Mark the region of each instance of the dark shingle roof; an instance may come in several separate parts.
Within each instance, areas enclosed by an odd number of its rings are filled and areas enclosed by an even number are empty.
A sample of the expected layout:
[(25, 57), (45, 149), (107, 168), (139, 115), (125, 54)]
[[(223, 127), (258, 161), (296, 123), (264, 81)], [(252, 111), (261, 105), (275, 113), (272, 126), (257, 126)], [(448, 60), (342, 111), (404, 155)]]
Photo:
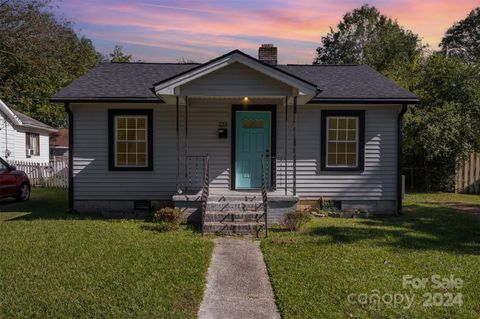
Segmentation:
[(32, 126), (40, 128), (49, 130), (53, 130), (54, 129), (50, 126), (46, 124), (34, 119), (30, 117), (25, 114), (11, 108), (10, 109), (15, 115), (22, 123), (23, 125)]
[[(151, 90), (154, 83), (164, 80), (198, 66), (197, 64), (145, 63), (106, 63), (98, 66), (56, 94), (52, 99), (54, 101), (107, 99), (158, 100)], [(364, 65), (278, 65), (277, 68), (314, 84), (322, 91), (314, 100), (388, 100), (418, 100), (415, 95), (399, 86), (371, 68)]]
[(321, 91), (314, 100), (327, 99), (418, 99), (414, 94), (402, 88), (367, 65), (279, 65), (278, 68), (302, 78), (310, 82), (314, 82)]
[(130, 98), (135, 99), (146, 98), (158, 100), (151, 90), (153, 84), (161, 80), (166, 79), (196, 66), (199, 64), (179, 64), (157, 63), (107, 63), (99, 65), (85, 75), (81, 77), (53, 96), (53, 100), (58, 99), (81, 99), (114, 98)]

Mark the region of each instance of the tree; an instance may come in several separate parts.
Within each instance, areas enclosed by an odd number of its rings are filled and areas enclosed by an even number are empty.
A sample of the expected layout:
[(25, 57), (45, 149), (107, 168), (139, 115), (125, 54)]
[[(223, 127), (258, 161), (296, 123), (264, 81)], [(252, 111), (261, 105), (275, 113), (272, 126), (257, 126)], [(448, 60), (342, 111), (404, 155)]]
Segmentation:
[(321, 46), (317, 48), (317, 56), (314, 63), (319, 64), (367, 64), (386, 75), (390, 75), (395, 78), (399, 76), (398, 67), (410, 66), (421, 55), (422, 49), (418, 35), (404, 29), (395, 21), (383, 15), (375, 8), (366, 4), (361, 7), (345, 14), (342, 21), (338, 25), (336, 30), (331, 28), (329, 33), (321, 39)]
[(460, 57), (461, 58), (468, 62), (480, 61), (480, 6), (470, 12), (468, 16), (464, 19), (455, 24), (450, 28), (447, 31), (440, 44), (441, 49), (444, 54)]
[[(466, 63), (465, 60), (472, 62), (471, 53), (466, 57), (455, 53), (461, 52), (468, 53), (479, 49), (478, 9), (448, 31), (442, 45), (449, 39), (450, 43), (462, 43), (464, 49), (454, 50), (449, 46), (449, 55), (438, 52), (428, 52), (421, 43), (418, 36), (410, 31), (404, 29), (395, 22), (379, 13), (376, 8), (365, 5), (346, 14), (338, 25), (337, 30), (332, 29), (322, 40), (322, 44), (317, 50), (317, 59), (313, 63), (354, 63), (367, 64), (416, 94), (421, 99), (421, 104), (410, 108), (404, 116), (403, 145), (403, 167), (421, 168), (417, 175), (417, 180), (423, 177), (425, 189), (452, 190), (453, 186), (456, 161), (473, 151), (480, 151), (480, 141), (478, 134), (480, 130), (480, 67), (478, 63)], [(454, 41), (447, 36), (455, 34)]]
[(453, 190), (455, 164), (457, 160), (466, 156), (471, 152), (480, 150), (480, 140), (477, 135), (480, 130), (480, 69), (478, 65), (465, 63), (461, 58), (446, 56), (440, 53), (434, 53), (422, 59), (418, 74), (411, 74), (416, 78), (412, 87), (413, 92), (421, 99), (421, 104), (411, 108), (405, 115), (403, 143), (404, 147), (404, 166), (409, 167), (415, 167), (424, 169), (419, 175), (424, 175), (424, 187), (428, 190)]
[(132, 62), (132, 56), (131, 54), (127, 54), (123, 52), (123, 47), (119, 45), (115, 45), (113, 52), (109, 54), (110, 58), (110, 62)]
[(177, 63), (182, 64), (198, 64), (198, 62), (192, 59), (187, 59), (189, 58), (181, 57), (183, 58), (177, 59)]
[(76, 78), (82, 75), (96, 65), (97, 61), (96, 53), (91, 41), (83, 37), (79, 37), (74, 31), (69, 21), (60, 19), (54, 16), (50, 0), (4, 0), (0, 5), (0, 96), (9, 105), (35, 118), (53, 126), (66, 126), (66, 115), (61, 105), (51, 104), (49, 100), (51, 96)]

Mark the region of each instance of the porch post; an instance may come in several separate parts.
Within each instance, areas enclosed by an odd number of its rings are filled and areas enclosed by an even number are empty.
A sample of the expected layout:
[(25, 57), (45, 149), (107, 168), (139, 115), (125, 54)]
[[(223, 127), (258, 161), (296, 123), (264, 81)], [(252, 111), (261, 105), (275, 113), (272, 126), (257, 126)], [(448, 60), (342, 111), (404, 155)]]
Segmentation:
[(185, 180), (185, 189), (187, 192), (188, 188), (188, 165), (187, 161), (188, 151), (188, 107), (189, 105), (188, 96), (185, 96), (185, 135), (184, 146), (185, 144), (184, 151), (184, 155), (185, 159), (184, 160), (185, 170), (184, 174)]
[(288, 129), (288, 96), (286, 96), (285, 99), (285, 116), (284, 137), (284, 163), (285, 183), (284, 188), (285, 192), (285, 196), (287, 196), (288, 186), (288, 169), (287, 152), (288, 142), (287, 144), (288, 137), (287, 133)]
[(176, 133), (177, 141), (176, 145), (177, 157), (177, 164), (176, 183), (176, 192), (178, 192), (180, 186), (179, 182), (180, 176), (180, 146), (179, 127), (179, 96), (176, 96)]
[(297, 96), (294, 97), (293, 124), (293, 195), (296, 195), (296, 125), (297, 105)]

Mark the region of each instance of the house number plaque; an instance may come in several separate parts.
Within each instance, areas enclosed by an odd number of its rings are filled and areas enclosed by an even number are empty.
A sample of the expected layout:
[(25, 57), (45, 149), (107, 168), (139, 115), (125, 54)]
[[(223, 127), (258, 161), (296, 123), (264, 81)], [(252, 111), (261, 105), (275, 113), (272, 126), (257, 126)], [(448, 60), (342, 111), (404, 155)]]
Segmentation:
[(228, 135), (227, 132), (227, 122), (219, 122), (218, 135), (219, 139), (226, 139)]

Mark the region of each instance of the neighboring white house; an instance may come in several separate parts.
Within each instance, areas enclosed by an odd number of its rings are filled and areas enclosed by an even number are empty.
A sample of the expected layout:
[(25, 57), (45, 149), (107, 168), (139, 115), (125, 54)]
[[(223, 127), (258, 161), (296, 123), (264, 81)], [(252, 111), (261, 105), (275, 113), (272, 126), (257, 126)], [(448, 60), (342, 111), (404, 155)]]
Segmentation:
[(49, 135), (57, 130), (47, 125), (9, 107), (0, 99), (0, 156), (9, 162), (14, 161), (39, 162), (43, 163), (48, 162), (50, 158)]

